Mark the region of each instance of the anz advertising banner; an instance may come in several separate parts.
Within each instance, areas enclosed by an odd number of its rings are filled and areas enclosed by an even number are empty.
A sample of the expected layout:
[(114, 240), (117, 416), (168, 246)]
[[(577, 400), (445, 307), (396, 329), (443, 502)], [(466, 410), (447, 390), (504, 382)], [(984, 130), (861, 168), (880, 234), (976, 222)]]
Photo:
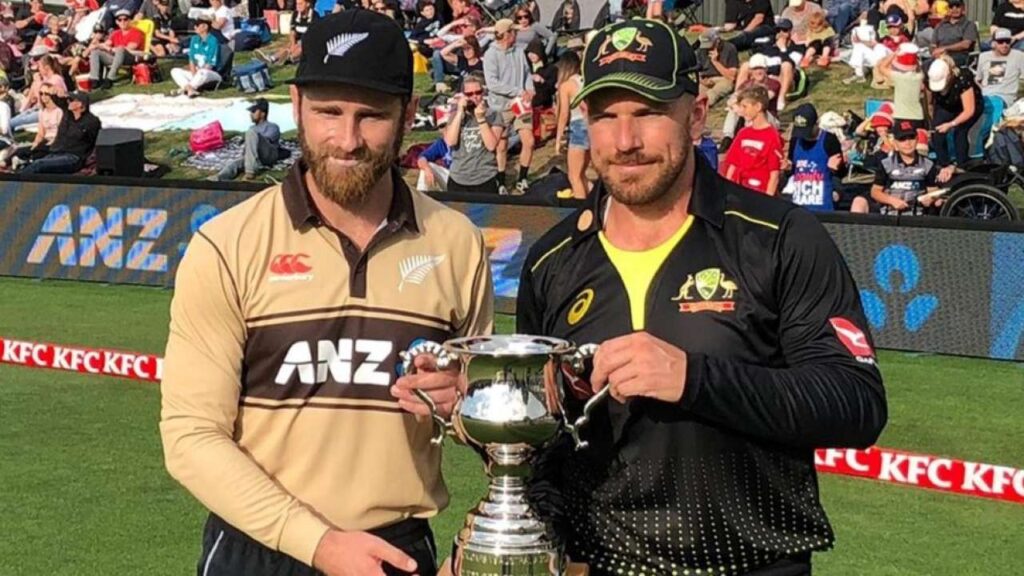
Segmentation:
[[(836, 222), (831, 217), (826, 225), (845, 257), (861, 291), (862, 299), (877, 345), (886, 348), (1024, 361), (1024, 228), (1002, 231), (971, 229), (968, 222), (953, 228), (931, 228)], [(176, 267), (192, 234), (206, 221), (250, 196), (250, 192), (80, 184), (0, 181), (0, 203), (7, 208), (0, 216), (0, 275), (172, 286)], [(546, 206), (452, 202), (448, 205), (467, 214), (483, 231), (489, 249), (499, 312), (513, 313), (520, 270), (533, 241), (573, 210)]]

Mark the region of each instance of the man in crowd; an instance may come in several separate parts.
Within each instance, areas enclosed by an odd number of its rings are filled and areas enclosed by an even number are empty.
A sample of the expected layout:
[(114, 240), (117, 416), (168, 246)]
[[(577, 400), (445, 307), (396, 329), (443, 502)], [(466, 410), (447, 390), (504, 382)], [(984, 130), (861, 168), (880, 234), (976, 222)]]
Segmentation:
[(117, 29), (112, 32), (101, 49), (95, 50), (90, 54), (90, 76), (92, 87), (99, 89), (109, 89), (117, 79), (121, 67), (135, 64), (144, 46), (145, 38), (144, 34), (132, 25), (132, 14), (124, 9), (115, 14), (115, 20)]
[(524, 194), (529, 184), (527, 178), (535, 144), (530, 107), (534, 94), (533, 75), (523, 49), (516, 42), (516, 31), (514, 23), (506, 18), (495, 23), (495, 39), (493, 45), (484, 54), (484, 73), (488, 95), (488, 106), (503, 115), (503, 125), (507, 127), (497, 151), (497, 162), (499, 175), (504, 176), (506, 168), (510, 133), (518, 134), (521, 147), (514, 194)]
[(1018, 98), (1020, 91), (1020, 83), (1024, 67), (1024, 52), (1013, 48), (1013, 36), (1010, 30), (1004, 29), (997, 29), (992, 38), (992, 50), (982, 53), (979, 58), (976, 74), (976, 79), (981, 87), (983, 96), (997, 96), (1003, 99), (1008, 106), (1013, 104)]
[[(828, 550), (835, 539), (818, 496), (813, 450), (828, 446), (868, 447), (876, 440), (887, 418), (885, 394), (856, 284), (828, 233), (813, 215), (781, 200), (764, 197), (720, 178), (690, 144), (703, 133), (707, 109), (699, 90), (696, 56), (672, 29), (657, 21), (632, 20), (604, 29), (589, 43), (584, 60), (584, 84), (576, 103), (586, 102), (594, 166), (601, 178), (590, 201), (534, 243), (522, 269), (516, 309), (518, 332), (599, 344), (589, 381), (595, 391), (608, 387), (611, 399), (597, 407), (585, 432), (591, 448), (575, 451), (565, 441), (543, 456), (531, 492), (540, 509), (554, 500), (545, 496), (560, 489), (564, 514), (558, 516), (570, 557), (598, 574), (810, 574), (812, 552)], [(636, 30), (652, 42), (647, 50), (631, 41), (622, 51), (647, 55), (645, 59), (622, 58), (602, 67), (594, 56), (606, 37), (635, 38)], [(575, 416), (585, 398), (570, 395), (566, 410)]]
[[(417, 373), (397, 378), (398, 354), (420, 338), (437, 341), (491, 332), (493, 299), (487, 254), (482, 235), (465, 216), (409, 189), (393, 166), (403, 135), (414, 119), (412, 56), (401, 29), (390, 18), (370, 10), (347, 10), (311, 24), (290, 94), (304, 157), (282, 182), (209, 221), (195, 234), (178, 266), (162, 384), (161, 432), (167, 468), (211, 512), (204, 534), (198, 573), (255, 576), (387, 576), (436, 574), (436, 550), (428, 522), (449, 501), (440, 470), (441, 448), (431, 444), (432, 422), (414, 390), (429, 393), (441, 414), (449, 414), (456, 398), (457, 371), (438, 371), (430, 356), (416, 359)], [(414, 280), (402, 271), (411, 258), (425, 276)], [(338, 37), (352, 39), (343, 51), (331, 46)]]
[(852, 23), (859, 21), (867, 15), (869, 9), (873, 4), (873, 0), (825, 0), (823, 5), (826, 11), (826, 16), (829, 23), (840, 38), (843, 36)]
[(226, 181), (233, 180), (239, 173), (244, 171), (244, 178), (250, 180), (255, 178), (259, 172), (273, 166), (280, 160), (290, 154), (280, 146), (280, 129), (278, 125), (268, 120), (269, 106), (267, 99), (257, 98), (248, 109), (253, 125), (245, 132), (244, 139), (243, 157), (230, 162), (212, 179), (220, 181)]
[[(57, 135), (47, 155), (34, 161), (23, 168), (20, 173), (72, 174), (82, 169), (94, 149), (101, 126), (100, 120), (89, 111), (89, 96), (81, 92), (74, 92), (67, 97), (65, 110), (58, 128)], [(66, 100), (57, 98), (57, 102), (62, 103)]]
[(949, 9), (946, 16), (931, 32), (923, 31), (917, 36), (928, 43), (932, 58), (937, 58), (943, 55), (949, 55), (957, 65), (962, 67), (968, 64), (970, 52), (975, 49), (979, 38), (977, 26), (974, 22), (966, 17), (966, 12), (963, 0), (948, 0)]
[(740, 64), (738, 53), (734, 45), (721, 39), (718, 33), (712, 30), (701, 36), (697, 57), (701, 67), (700, 73), (701, 79), (701, 93), (706, 96), (710, 108), (733, 92)]
[(721, 30), (727, 32), (736, 31), (740, 32), (729, 40), (740, 52), (748, 50), (754, 46), (760, 39), (768, 43), (775, 32), (774, 23), (774, 14), (770, 0), (726, 0), (726, 6), (725, 22)]

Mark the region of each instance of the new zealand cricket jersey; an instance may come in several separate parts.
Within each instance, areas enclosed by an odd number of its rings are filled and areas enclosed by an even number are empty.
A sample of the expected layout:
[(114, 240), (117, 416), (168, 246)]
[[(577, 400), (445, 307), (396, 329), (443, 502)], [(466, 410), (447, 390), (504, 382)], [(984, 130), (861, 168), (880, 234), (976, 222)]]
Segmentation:
[(431, 445), (432, 421), (403, 412), (388, 391), (395, 381), (399, 353), (420, 338), (440, 341), (457, 336), (491, 332), (493, 298), (487, 256), (481, 233), (464, 216), (408, 189), (395, 172), (393, 201), (387, 218), (364, 252), (322, 222), (304, 185), (302, 167), (295, 167), (282, 186), (266, 190), (204, 225), (190, 244), (178, 269), (164, 373), (161, 429), (168, 470), (211, 511), (265, 545), (308, 563), (328, 526), (355, 531), (380, 527), (411, 517), (429, 518), (448, 503), (440, 472), (440, 449)]
[(601, 216), (609, 196), (598, 187), (594, 204), (565, 219), (532, 248), (522, 275), (517, 306), (518, 331), (597, 343), (641, 329), (689, 353), (684, 392), (678, 404), (638, 398), (622, 404), (610, 400), (586, 431), (592, 446), (579, 452), (552, 450), (543, 469), (564, 495), (570, 556), (589, 563), (595, 574), (740, 574), (830, 547), (834, 537), (819, 500), (812, 452), (819, 446), (870, 446), (886, 421), (885, 396), (856, 286), (831, 239), (813, 215), (788, 203), (748, 191), (719, 177), (695, 151), (698, 164), (688, 221), (666, 243), (647, 252), (627, 252), (614, 248), (601, 232)]

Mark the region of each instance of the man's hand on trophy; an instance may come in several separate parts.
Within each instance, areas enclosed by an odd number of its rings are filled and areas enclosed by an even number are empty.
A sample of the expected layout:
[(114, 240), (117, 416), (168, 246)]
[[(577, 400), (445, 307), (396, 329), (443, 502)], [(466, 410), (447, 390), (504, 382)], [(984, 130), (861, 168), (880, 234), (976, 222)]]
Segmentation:
[(438, 415), (447, 419), (453, 410), (459, 387), (465, 389), (457, 363), (453, 362), (447, 369), (439, 370), (434, 356), (427, 354), (417, 355), (414, 361), (416, 372), (400, 377), (392, 388), (391, 393), (399, 402), (401, 408), (411, 413), (424, 416), (430, 416), (429, 407), (415, 394), (414, 390), (421, 390), (430, 396), (436, 404)]
[(681, 398), (685, 387), (687, 356), (685, 352), (645, 332), (637, 332), (609, 340), (601, 344), (594, 358), (594, 367), (591, 377), (591, 384), (595, 393), (609, 383), (611, 396), (621, 403), (632, 397), (647, 397), (670, 403), (678, 402)]
[(366, 532), (347, 532), (332, 530), (323, 535), (314, 555), (314, 567), (328, 576), (386, 576), (383, 567), (385, 563), (409, 573), (414, 573), (418, 567), (416, 561), (384, 540)]

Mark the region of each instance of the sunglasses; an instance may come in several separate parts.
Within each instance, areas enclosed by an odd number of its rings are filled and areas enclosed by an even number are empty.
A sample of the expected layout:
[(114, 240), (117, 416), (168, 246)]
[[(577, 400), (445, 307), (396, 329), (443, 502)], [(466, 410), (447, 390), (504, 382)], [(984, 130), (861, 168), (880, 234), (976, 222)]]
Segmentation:
[(128, 21), (131, 19), (127, 17), (119, 17), (115, 19), (117, 22)]
[(528, 20), (530, 19), (530, 15), (526, 14), (519, 14), (521, 15), (517, 15), (516, 18), (518, 20)]
[(479, 96), (483, 94), (483, 90), (479, 90), (475, 91), (467, 91), (463, 92), (464, 96), (468, 97)]
[(1008, 39), (1001, 39), (999, 40), (994, 40), (993, 43), (998, 44), (1009, 44), (1011, 41)]

